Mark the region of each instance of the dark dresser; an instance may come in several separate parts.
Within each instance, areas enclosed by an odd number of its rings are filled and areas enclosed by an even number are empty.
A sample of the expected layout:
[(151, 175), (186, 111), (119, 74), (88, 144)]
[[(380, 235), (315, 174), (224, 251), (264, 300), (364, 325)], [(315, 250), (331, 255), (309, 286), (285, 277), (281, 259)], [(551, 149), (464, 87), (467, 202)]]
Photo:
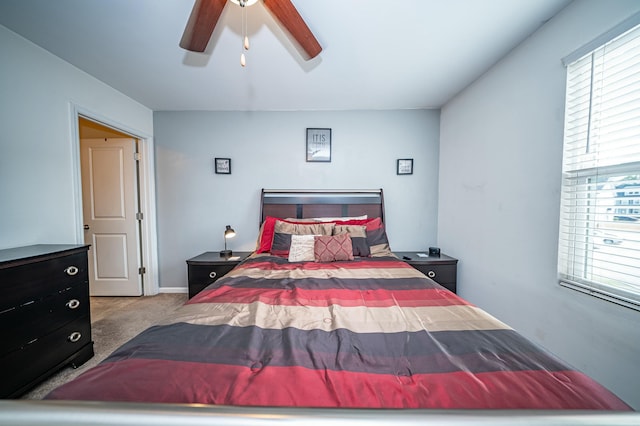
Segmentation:
[(2, 378), (0, 382), (0, 398), (13, 398), (19, 396), (61, 368), (69, 364), (77, 368), (93, 356), (89, 302), (87, 245), (34, 245), (0, 250), (0, 367)]

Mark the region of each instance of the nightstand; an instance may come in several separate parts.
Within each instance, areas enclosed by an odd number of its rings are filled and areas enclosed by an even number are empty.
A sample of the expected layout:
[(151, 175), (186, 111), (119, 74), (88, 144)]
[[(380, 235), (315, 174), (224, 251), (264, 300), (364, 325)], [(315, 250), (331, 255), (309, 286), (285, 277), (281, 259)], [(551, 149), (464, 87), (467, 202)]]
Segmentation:
[(191, 298), (206, 287), (229, 272), (243, 260), (247, 258), (252, 252), (233, 252), (233, 256), (230, 258), (221, 257), (218, 251), (214, 252), (205, 252), (186, 261), (188, 268), (188, 288), (189, 298)]
[[(441, 285), (456, 294), (457, 276), (457, 265), (458, 259), (442, 254), (438, 257), (419, 257), (415, 251), (410, 252), (394, 252), (394, 254), (416, 269), (420, 271)], [(404, 255), (410, 259), (403, 259)], [(428, 250), (420, 253), (428, 253)]]

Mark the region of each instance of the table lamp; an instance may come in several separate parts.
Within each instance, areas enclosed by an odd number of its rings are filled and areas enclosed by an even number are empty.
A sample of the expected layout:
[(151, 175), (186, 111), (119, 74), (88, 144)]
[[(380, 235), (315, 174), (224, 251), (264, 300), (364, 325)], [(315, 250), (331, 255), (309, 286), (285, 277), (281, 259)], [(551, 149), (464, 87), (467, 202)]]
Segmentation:
[(227, 258), (232, 256), (232, 250), (227, 249), (227, 239), (229, 238), (233, 238), (236, 234), (235, 230), (230, 227), (230, 225), (226, 225), (226, 227), (224, 233), (224, 250), (220, 252), (220, 256), (223, 257), (227, 257)]

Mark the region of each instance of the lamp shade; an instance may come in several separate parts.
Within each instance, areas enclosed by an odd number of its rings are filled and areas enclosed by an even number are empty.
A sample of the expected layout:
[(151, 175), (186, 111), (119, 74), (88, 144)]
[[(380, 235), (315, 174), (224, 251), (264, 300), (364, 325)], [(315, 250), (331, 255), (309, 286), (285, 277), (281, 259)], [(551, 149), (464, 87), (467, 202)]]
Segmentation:
[(224, 238), (231, 238), (235, 237), (236, 233), (234, 229), (229, 226), (231, 225), (226, 225), (226, 228), (224, 232)]
[(236, 233), (234, 229), (229, 225), (226, 225), (223, 236), (224, 242), (224, 250), (220, 251), (220, 256), (223, 257), (227, 257), (227, 258), (232, 256), (232, 250), (227, 249), (227, 239), (235, 237)]

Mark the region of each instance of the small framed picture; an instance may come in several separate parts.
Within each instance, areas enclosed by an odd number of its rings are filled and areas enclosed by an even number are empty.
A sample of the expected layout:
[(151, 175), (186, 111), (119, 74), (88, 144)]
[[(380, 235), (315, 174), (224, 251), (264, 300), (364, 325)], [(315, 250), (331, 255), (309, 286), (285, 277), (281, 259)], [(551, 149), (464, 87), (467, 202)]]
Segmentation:
[(306, 162), (331, 162), (331, 128), (307, 128), (306, 149)]
[(413, 174), (413, 159), (398, 159), (397, 162), (397, 175), (409, 175)]
[(229, 158), (215, 158), (214, 162), (215, 166), (215, 173), (218, 174), (231, 174), (231, 159)]

